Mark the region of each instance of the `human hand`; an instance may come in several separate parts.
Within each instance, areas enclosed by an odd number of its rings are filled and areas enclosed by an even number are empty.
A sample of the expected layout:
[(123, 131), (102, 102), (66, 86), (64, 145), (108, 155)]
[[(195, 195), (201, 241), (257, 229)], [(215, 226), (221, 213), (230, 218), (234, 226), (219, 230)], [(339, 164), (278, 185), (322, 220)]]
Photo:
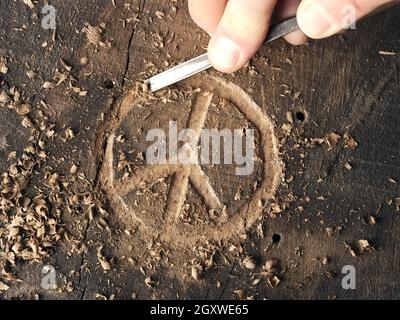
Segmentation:
[[(325, 38), (337, 33), (346, 28), (344, 15), (348, 15), (350, 10), (354, 12), (353, 16), (357, 20), (371, 13), (383, 5), (399, 1), (393, 0), (278, 0), (189, 0), (189, 10), (193, 19), (197, 24), (211, 35), (211, 39), (208, 50), (210, 61), (217, 70), (230, 73), (236, 71), (245, 65), (261, 46), (266, 38), (271, 21), (274, 19), (279, 21), (293, 16), (297, 13), (298, 22), (301, 30), (286, 36), (286, 40), (295, 45), (305, 43), (308, 37), (316, 39)], [(356, 21), (348, 22), (350, 25)]]

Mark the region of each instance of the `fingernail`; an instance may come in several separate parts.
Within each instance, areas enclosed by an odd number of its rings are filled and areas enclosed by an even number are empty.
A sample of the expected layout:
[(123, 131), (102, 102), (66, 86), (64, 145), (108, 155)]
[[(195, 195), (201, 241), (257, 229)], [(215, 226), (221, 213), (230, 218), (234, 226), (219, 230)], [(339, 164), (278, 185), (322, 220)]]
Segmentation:
[(317, 3), (312, 3), (300, 9), (298, 15), (298, 22), (300, 27), (304, 33), (308, 36), (312, 38), (324, 38), (333, 35), (337, 31), (336, 26), (333, 22), (333, 19), (323, 6)]
[(209, 49), (209, 59), (212, 64), (218, 69), (222, 71), (228, 71), (232, 68), (236, 66), (239, 61), (241, 53), (239, 46), (233, 41), (227, 37), (219, 36), (211, 41)]

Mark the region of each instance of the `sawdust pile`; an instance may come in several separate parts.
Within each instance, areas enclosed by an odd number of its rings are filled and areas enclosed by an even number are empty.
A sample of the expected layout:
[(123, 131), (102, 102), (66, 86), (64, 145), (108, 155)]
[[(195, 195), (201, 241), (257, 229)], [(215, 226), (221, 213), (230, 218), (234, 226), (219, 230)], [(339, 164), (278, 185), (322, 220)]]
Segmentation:
[(1, 99), (0, 108), (8, 108), (15, 111), (21, 118), (21, 125), (30, 130), (30, 136), (21, 156), (16, 151), (12, 151), (8, 156), (9, 165), (7, 170), (1, 174), (0, 185), (0, 291), (8, 290), (10, 284), (15, 281), (19, 281), (13, 271), (18, 264), (27, 261), (40, 261), (51, 254), (57, 242), (62, 239), (65, 233), (62, 224), (62, 217), (65, 212), (72, 214), (90, 214), (97, 202), (97, 198), (90, 183), (75, 165), (67, 176), (52, 171), (47, 163), (49, 158), (46, 151), (46, 145), (56, 137), (55, 126), (50, 123), (39, 107), (34, 108), (28, 104), (21, 102), (21, 95), (17, 89), (13, 88), (7, 91), (0, 92)]

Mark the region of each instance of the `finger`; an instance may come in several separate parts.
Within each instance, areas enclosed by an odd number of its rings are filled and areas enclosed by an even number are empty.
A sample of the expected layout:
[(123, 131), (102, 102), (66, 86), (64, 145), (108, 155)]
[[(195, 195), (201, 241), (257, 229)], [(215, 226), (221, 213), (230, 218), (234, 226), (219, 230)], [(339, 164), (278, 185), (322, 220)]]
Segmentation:
[[(282, 0), (278, 2), (274, 12), (274, 23), (282, 21), (292, 17), (296, 16), (297, 10), (302, 0)], [(307, 42), (308, 38), (301, 30), (299, 30), (284, 36), (285, 40), (294, 45), (301, 45)]]
[(355, 21), (369, 14), (381, 6), (394, 1), (392, 0), (303, 0), (300, 5), (297, 14), (299, 25), (302, 31), (308, 36), (315, 39), (325, 38), (337, 33), (355, 23)]
[(276, 0), (228, 0), (224, 14), (209, 44), (209, 58), (214, 67), (220, 71), (229, 73), (236, 71), (246, 64), (250, 59), (258, 50), (266, 38), (273, 10), (276, 4)]
[(222, 17), (226, 6), (227, 0), (189, 0), (189, 12), (192, 18), (196, 24), (207, 32), (211, 34), (214, 32)]
[(284, 37), (286, 41), (293, 45), (295, 45), (297, 46), (305, 44), (308, 40), (308, 37), (300, 30), (298, 30), (289, 34)]
[(282, 21), (295, 16), (297, 12), (297, 10), (301, 2), (301, 0), (280, 0), (279, 2), (278, 0), (276, 7), (274, 11), (274, 15), (273, 20), (274, 23)]

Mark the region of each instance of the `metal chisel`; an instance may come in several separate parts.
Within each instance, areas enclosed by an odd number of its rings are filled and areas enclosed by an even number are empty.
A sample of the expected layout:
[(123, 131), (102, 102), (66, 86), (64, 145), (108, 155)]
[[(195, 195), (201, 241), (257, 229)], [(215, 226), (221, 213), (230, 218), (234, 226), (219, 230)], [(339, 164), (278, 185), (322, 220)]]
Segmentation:
[[(208, 59), (208, 54), (203, 54), (191, 60), (187, 61), (161, 73), (147, 80), (150, 90), (154, 92), (185, 79), (212, 67)], [(269, 43), (299, 29), (297, 22), (297, 18), (292, 18), (275, 25), (271, 26), (269, 33), (265, 42), (265, 44)]]

